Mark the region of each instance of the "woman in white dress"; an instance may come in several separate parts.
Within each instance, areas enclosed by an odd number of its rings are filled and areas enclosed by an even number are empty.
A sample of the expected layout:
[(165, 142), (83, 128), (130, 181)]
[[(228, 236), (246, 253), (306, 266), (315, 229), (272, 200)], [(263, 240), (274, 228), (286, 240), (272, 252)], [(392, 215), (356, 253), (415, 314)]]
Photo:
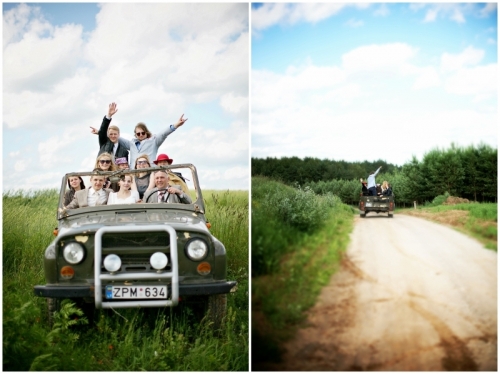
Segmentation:
[(107, 205), (115, 204), (132, 204), (137, 202), (140, 200), (138, 192), (134, 182), (133, 184), (133, 176), (129, 174), (125, 174), (120, 177), (120, 181), (118, 183), (119, 187), (119, 191), (111, 193), (109, 195)]

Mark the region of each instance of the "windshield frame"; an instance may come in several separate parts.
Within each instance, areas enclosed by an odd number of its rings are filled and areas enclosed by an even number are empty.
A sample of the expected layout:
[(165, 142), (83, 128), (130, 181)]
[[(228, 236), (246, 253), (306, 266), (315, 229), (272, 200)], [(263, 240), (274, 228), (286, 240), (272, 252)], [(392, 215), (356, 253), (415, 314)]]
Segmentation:
[[(112, 182), (117, 182), (122, 174), (138, 174), (146, 172), (154, 172), (162, 169), (167, 170), (176, 171), (176, 169), (190, 169), (195, 196), (191, 204), (175, 204), (147, 203), (143, 202), (134, 204), (116, 204), (116, 210), (129, 210), (136, 209), (145, 210), (145, 204), (152, 207), (159, 206), (163, 209), (170, 205), (176, 209), (190, 210), (201, 213), (204, 213), (205, 210), (203, 198), (199, 183), (196, 167), (191, 164), (174, 164), (176, 165), (158, 166), (140, 169), (125, 169), (113, 171), (103, 171), (71, 172), (64, 175), (62, 179), (59, 196), (57, 217), (59, 220), (72, 215), (78, 214), (81, 209), (85, 209), (86, 213), (90, 209), (80, 208), (67, 210), (65, 215), (62, 213), (64, 206), (64, 196), (68, 189), (68, 178), (75, 176), (89, 176), (97, 174), (105, 176), (110, 178)], [(90, 210), (98, 209), (103, 206), (97, 206)]]

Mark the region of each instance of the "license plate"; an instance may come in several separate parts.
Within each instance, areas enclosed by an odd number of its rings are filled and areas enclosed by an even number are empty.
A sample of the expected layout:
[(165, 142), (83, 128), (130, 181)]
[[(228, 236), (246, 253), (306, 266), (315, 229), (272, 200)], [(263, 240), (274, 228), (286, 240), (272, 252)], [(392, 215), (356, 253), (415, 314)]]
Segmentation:
[(108, 285), (106, 288), (106, 299), (167, 299), (167, 286), (112, 286)]

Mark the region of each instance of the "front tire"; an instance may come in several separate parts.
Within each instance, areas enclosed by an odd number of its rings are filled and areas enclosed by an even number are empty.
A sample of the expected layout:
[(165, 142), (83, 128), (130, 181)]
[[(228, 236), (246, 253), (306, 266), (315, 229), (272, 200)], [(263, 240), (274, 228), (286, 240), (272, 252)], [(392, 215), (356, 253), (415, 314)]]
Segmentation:
[(223, 321), (226, 316), (227, 312), (227, 294), (217, 294), (208, 296), (207, 303), (206, 318), (211, 322), (212, 322), (215, 329), (218, 330), (222, 327)]
[[(82, 299), (68, 299), (75, 304), (75, 308), (76, 307), (82, 310), (83, 314), (87, 319), (91, 325), (95, 322), (95, 303), (87, 303)], [(47, 320), (50, 328), (52, 328), (55, 321), (54, 314), (60, 311), (62, 303), (65, 299), (55, 298), (46, 298), (47, 302)]]
[(60, 311), (61, 305), (61, 299), (55, 298), (46, 298), (47, 304), (47, 320), (50, 327), (52, 328), (52, 327), (54, 323), (54, 315), (55, 313)]

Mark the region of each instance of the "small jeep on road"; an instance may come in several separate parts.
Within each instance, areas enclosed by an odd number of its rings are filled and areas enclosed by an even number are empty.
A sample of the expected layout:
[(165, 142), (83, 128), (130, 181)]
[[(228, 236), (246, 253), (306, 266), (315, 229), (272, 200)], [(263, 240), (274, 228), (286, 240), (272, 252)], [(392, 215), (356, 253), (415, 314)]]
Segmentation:
[(359, 205), (359, 209), (360, 217), (364, 218), (368, 212), (387, 213), (389, 218), (392, 218), (394, 213), (394, 195), (386, 196), (367, 196), (361, 194), (360, 199)]
[[(175, 203), (141, 202), (133, 204), (99, 205), (65, 210), (63, 204), (68, 178), (75, 176), (88, 177), (96, 172), (68, 173), (62, 179), (57, 217), (59, 226), (55, 231), (56, 238), (46, 248), (44, 258), (45, 285), (35, 285), (34, 290), (36, 295), (47, 299), (50, 323), (54, 312), (59, 310), (61, 299), (71, 299), (83, 306), (90, 306), (92, 311), (96, 309), (123, 308), (174, 307), (180, 303), (193, 302), (203, 305), (205, 313), (218, 327), (226, 312), (227, 293), (236, 290), (236, 282), (226, 280), (226, 250), (223, 244), (210, 233), (202, 195), (195, 166), (190, 163), (160, 167), (171, 172), (180, 172), (184, 179), (189, 182), (189, 194), (193, 203), (187, 204)], [(109, 178), (110, 182), (117, 183), (121, 174), (157, 171), (157, 167), (137, 170), (121, 170), (113, 172), (97, 172)]]

